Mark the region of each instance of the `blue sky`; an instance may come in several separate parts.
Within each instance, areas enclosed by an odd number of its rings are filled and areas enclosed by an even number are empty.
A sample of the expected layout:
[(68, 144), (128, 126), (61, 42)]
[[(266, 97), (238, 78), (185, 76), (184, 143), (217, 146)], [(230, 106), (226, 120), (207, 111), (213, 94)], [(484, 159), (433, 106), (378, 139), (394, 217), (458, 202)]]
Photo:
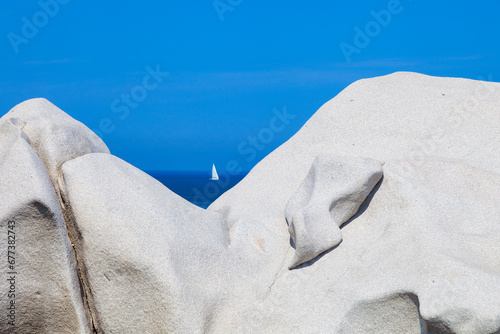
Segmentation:
[(433, 75), (500, 80), (499, 1), (425, 1), (421, 0), (359, 1), (263, 1), (259, 0), (147, 1), (42, 0), (38, 1), (12, 1), (2, 4), (0, 40), (0, 115), (4, 114), (15, 105), (29, 98), (44, 97), (101, 135), (113, 154), (144, 170), (210, 170), (213, 162), (223, 171), (229, 161), (243, 170), (248, 170), (295, 133), (319, 107), (355, 80), (405, 70)]

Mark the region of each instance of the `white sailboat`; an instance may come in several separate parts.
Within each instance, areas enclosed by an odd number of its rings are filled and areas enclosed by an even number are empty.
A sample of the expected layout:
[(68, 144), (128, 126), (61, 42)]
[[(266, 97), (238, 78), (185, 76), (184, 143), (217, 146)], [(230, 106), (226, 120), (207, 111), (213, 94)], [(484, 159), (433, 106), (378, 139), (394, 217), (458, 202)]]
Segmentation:
[(219, 180), (219, 178), (214, 164), (213, 163), (212, 170), (212, 178), (211, 176), (210, 180)]

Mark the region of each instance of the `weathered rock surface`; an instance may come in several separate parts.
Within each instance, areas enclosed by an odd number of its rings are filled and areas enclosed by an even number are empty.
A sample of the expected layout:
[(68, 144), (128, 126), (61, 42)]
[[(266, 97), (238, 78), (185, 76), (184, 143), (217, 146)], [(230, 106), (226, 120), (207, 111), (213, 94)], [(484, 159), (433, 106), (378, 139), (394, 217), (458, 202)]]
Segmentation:
[(343, 240), (339, 227), (346, 222), (358, 211), (359, 207), (382, 177), (382, 163), (369, 159), (346, 157), (333, 157), (319, 155), (314, 161), (308, 174), (296, 192), (287, 203), (285, 210), (289, 232), (295, 246), (295, 256), (288, 268), (293, 268), (315, 258), (318, 255), (338, 245)]
[[(255, 322), (266, 324), (257, 328), (263, 332), (355, 332), (371, 322), (371, 331), (405, 332), (396, 328), (388, 329), (372, 319), (391, 312), (371, 312), (378, 308), (389, 310), (408, 310), (409, 300), (417, 298), (421, 316), (430, 328), (442, 333), (490, 333), (500, 330), (500, 296), (495, 291), (498, 287), (500, 255), (498, 205), (499, 188), (490, 186), (497, 183), (500, 169), (500, 84), (462, 79), (431, 77), (414, 73), (397, 73), (390, 75), (355, 82), (326, 104), (289, 140), (255, 166), (247, 177), (212, 204), (208, 210), (223, 213), (228, 221), (251, 219), (261, 222), (285, 246), (273, 248), (279, 251), (268, 256), (279, 260), (273, 269), (276, 273), (269, 296), (260, 302)], [(315, 157), (321, 155), (364, 157), (384, 162), (400, 160), (397, 168), (384, 164), (384, 179), (379, 189), (342, 230), (343, 241), (340, 245), (304, 266), (290, 271), (281, 265), (293, 261), (294, 252), (288, 240), (289, 235), (284, 214), (287, 203), (306, 177)], [(414, 329), (407, 332), (417, 332), (418, 323), (408, 318), (404, 323)], [(389, 190), (388, 185), (397, 180), (401, 183), (397, 189)], [(450, 160), (460, 167), (444, 167)], [(400, 301), (399, 306), (381, 307)], [(385, 191), (392, 194), (382, 198)]]
[(267, 221), (266, 226), (278, 233), (286, 231), (282, 217), (286, 203), (306, 176), (316, 156), (323, 154), (371, 158), (378, 161), (399, 160), (424, 160), (457, 159), (491, 172), (500, 173), (500, 103), (500, 83), (454, 78), (433, 77), (409, 72), (399, 72), (389, 75), (356, 81), (319, 109), (294, 136), (256, 165), (245, 179), (214, 202), (208, 210), (219, 211), (231, 206), (230, 217), (250, 217), (259, 221)]
[(57, 180), (59, 174), (60, 168), (64, 162), (89, 153), (109, 153), (109, 150), (102, 140), (82, 123), (72, 118), (63, 111), (45, 99), (41, 98), (31, 99), (17, 105), (0, 119), (0, 123), (9, 120), (25, 133), (29, 140), (30, 144), (37, 153), (47, 169), (48, 173), (58, 195)]
[[(435, 78), (412, 73), (396, 73), (388, 76), (357, 81), (320, 109), (293, 138), (261, 161), (246, 178), (205, 210), (187, 202), (144, 173), (110, 154), (84, 127), (74, 130), (84, 137), (76, 140), (52, 138), (52, 133), (72, 134), (73, 123), (56, 113), (54, 122), (62, 126), (51, 129), (51, 113), (47, 113), (43, 122), (52, 130), (12, 116), (2, 118), (0, 126), (17, 132), (16, 142), (11, 135), (0, 135), (1, 194), (14, 193), (0, 204), (2, 223), (18, 211), (33, 224), (23, 265), (42, 268), (39, 273), (30, 272), (26, 283), (62, 302), (56, 306), (28, 301), (30, 318), (28, 332), (75, 332), (88, 330), (84, 309), (74, 292), (80, 279), (86, 307), (97, 333), (496, 333), (500, 331), (500, 111), (500, 84), (449, 78)], [(75, 263), (50, 178), (61, 197), (64, 218), (74, 242), (80, 277), (76, 277)], [(45, 271), (46, 262), (53, 265), (47, 254), (56, 254), (56, 273)], [(24, 131), (49, 172), (44, 174), (42, 162), (22, 137)], [(45, 279), (50, 274), (59, 276), (57, 289)], [(28, 190), (28, 197), (12, 190), (17, 183)], [(46, 313), (62, 319), (47, 322)], [(17, 168), (28, 160), (34, 167)], [(29, 116), (37, 119), (36, 107)], [(44, 203), (40, 212), (36, 203)]]
[[(498, 207), (500, 179), (499, 175), (456, 162), (427, 162), (389, 161), (384, 164), (384, 177), (380, 187), (370, 194), (350, 223), (342, 227), (343, 241), (339, 246), (307, 264), (294, 270), (280, 269), (268, 296), (253, 303), (260, 309), (255, 322), (263, 323), (262, 332), (390, 333), (424, 333), (429, 329), (439, 333), (493, 333), (500, 328), (500, 299), (496, 291), (500, 288), (500, 263), (498, 257), (500, 238), (500, 213)], [(293, 258), (291, 250), (285, 255), (286, 263)]]
[(87, 318), (81, 294), (74, 254), (60, 207), (53, 186), (42, 162), (27, 141), (27, 136), (7, 119), (0, 123), (0, 251), (2, 255), (0, 289), (1, 312), (0, 319), (0, 333), (90, 333), (89, 322)]
[[(96, 329), (104, 333), (198, 333), (209, 332), (232, 317), (222, 310), (226, 304), (233, 305), (245, 304), (256, 291), (260, 270), (269, 262), (259, 242), (252, 242), (253, 232), (265, 236), (265, 231), (254, 232), (242, 224), (235, 224), (230, 231), (221, 214), (206, 211), (193, 205), (172, 192), (153, 178), (116, 157), (106, 154), (90, 154), (64, 163), (59, 181), (65, 205), (71, 213), (70, 223), (81, 268), (85, 275), (85, 285), (89, 296)], [(259, 230), (259, 225), (253, 225), (252, 229)]]

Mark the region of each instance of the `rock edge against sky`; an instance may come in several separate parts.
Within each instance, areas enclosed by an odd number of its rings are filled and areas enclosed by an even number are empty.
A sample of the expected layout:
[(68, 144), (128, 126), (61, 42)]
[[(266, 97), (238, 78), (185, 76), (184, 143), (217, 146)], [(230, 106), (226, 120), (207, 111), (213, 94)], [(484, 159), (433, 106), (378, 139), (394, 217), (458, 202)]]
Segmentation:
[[(224, 333), (228, 332), (267, 333), (494, 333), (500, 331), (500, 125), (500, 84), (399, 72), (387, 76), (357, 81), (323, 106), (298, 133), (255, 166), (247, 177), (204, 210), (192, 205), (143, 172), (111, 154), (105, 144), (94, 133), (43, 98), (20, 103), (0, 119), (0, 209), (1, 251), (7, 255), (9, 245), (16, 249), (14, 269), (4, 260), (0, 266), (2, 273), (14, 272), (12, 281), (0, 280), (2, 307), (0, 330), (7, 333)], [(14, 321), (5, 311), (15, 301)], [(15, 243), (8, 243), (8, 230), (16, 235)], [(8, 292), (14, 286), (15, 296)]]

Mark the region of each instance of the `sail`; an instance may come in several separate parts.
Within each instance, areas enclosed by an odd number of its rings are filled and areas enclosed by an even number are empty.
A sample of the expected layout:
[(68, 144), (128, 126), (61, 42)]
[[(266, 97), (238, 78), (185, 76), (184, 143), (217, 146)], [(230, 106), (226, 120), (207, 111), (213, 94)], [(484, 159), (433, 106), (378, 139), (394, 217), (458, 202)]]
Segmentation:
[(219, 178), (214, 164), (213, 163), (212, 171), (212, 175), (211, 180), (219, 180)]

